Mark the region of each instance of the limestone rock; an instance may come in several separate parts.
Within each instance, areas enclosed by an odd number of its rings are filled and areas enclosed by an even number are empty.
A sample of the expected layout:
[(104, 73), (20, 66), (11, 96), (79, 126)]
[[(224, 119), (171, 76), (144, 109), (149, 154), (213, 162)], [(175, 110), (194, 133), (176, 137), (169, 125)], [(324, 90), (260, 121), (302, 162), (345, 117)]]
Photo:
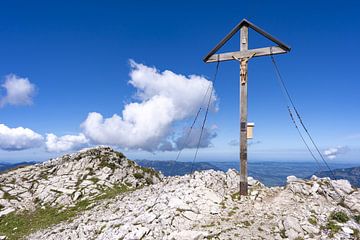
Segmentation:
[(183, 230), (185, 231), (180, 231), (171, 233), (169, 237), (166, 239), (171, 240), (200, 240), (205, 239), (203, 238), (208, 235), (207, 234), (206, 232), (199, 231)]
[[(239, 173), (232, 169), (226, 172), (210, 170), (198, 172), (183, 176), (165, 177), (149, 169), (142, 168), (110, 148), (99, 147), (85, 150), (33, 166), (18, 169), (0, 175), (0, 214), (24, 210), (34, 210), (36, 206), (45, 209), (48, 204), (57, 207), (62, 206), (62, 211), (82, 200), (92, 202), (70, 221), (65, 221), (29, 235), (25, 239), (48, 240), (68, 239), (73, 240), (142, 239), (147, 240), (168, 239), (271, 239), (329, 239), (331, 232), (326, 227), (332, 212), (341, 211), (350, 218), (346, 223), (335, 222), (339, 227), (339, 231), (334, 234), (334, 239), (353, 239), (360, 226), (354, 219), (360, 212), (360, 191), (349, 186), (348, 182), (313, 176), (309, 181), (289, 175), (286, 187), (267, 187), (254, 178), (249, 177), (249, 195), (239, 197)], [(115, 194), (111, 198), (103, 199), (104, 189), (125, 185), (133, 191)]]
[[(108, 147), (99, 147), (81, 150), (80, 152), (66, 155), (37, 164), (20, 168), (0, 174), (0, 206), (11, 207), (0, 212), (0, 216), (8, 213), (9, 209), (20, 210), (25, 209), (30, 210), (34, 209), (39, 205), (49, 204), (52, 206), (61, 205), (65, 207), (69, 205), (74, 204), (81, 199), (85, 199), (94, 198), (102, 193), (101, 189), (112, 188), (121, 185), (125, 185), (129, 188), (138, 187), (162, 181), (163, 176), (154, 170), (142, 168), (132, 161), (127, 159), (124, 155)], [(5, 191), (8, 196), (5, 199)]]

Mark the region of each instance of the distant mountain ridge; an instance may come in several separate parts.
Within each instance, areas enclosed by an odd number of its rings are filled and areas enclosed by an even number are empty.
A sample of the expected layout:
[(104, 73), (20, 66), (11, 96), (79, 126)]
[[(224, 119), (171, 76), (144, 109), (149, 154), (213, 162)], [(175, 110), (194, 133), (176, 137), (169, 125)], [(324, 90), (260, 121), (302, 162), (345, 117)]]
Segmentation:
[[(290, 175), (294, 175), (301, 178), (305, 178), (309, 179), (313, 174), (320, 177), (332, 177), (329, 171), (316, 171), (317, 166), (315, 163), (307, 162), (278, 162), (273, 161), (269, 162), (249, 162), (249, 175), (259, 180), (267, 186), (284, 186), (286, 183), (286, 177)], [(166, 160), (167, 161), (151, 160), (134, 160), (140, 165), (144, 167), (150, 167), (162, 172), (166, 176), (180, 176), (191, 173), (192, 167), (194, 171), (200, 171), (212, 169), (216, 171), (220, 170), (225, 172), (229, 169), (233, 168), (234, 169), (239, 170), (239, 162), (195, 162), (193, 166), (191, 162), (185, 162), (177, 161), (177, 162)], [(335, 169), (337, 179), (346, 179), (350, 181), (353, 186), (360, 187), (360, 167), (353, 164), (330, 163), (331, 169)], [(38, 162), (22, 162), (20, 163), (0, 163), (0, 172), (6, 171), (23, 166), (36, 164)]]
[[(351, 184), (352, 185), (359, 188), (360, 186), (360, 167), (354, 167), (350, 168), (346, 168), (338, 169), (334, 169), (333, 172), (337, 180), (338, 179), (344, 179), (348, 180)], [(333, 177), (330, 171), (322, 171), (320, 172), (316, 172), (313, 174), (319, 177)]]
[(38, 162), (24, 162), (14, 163), (2, 162), (4, 163), (0, 163), (0, 172), (2, 172), (15, 168), (25, 166), (36, 164)]
[(222, 169), (210, 163), (206, 162), (197, 162), (193, 164), (192, 162), (167, 161), (149, 160), (135, 160), (136, 163), (143, 167), (153, 168), (158, 171), (162, 172), (165, 176), (180, 176), (191, 173), (193, 171), (197, 171), (208, 170), (212, 169), (216, 171), (221, 171)]

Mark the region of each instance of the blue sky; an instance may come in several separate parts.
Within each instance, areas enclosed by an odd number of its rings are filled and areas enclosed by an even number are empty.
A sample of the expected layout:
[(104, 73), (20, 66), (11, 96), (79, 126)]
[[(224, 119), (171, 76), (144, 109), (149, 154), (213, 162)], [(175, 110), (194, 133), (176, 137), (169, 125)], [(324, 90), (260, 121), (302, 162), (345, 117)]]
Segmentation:
[[(94, 130), (98, 125), (81, 125), (88, 119), (90, 112), (96, 112), (104, 118), (111, 118), (115, 114), (121, 117), (125, 107), (134, 103), (145, 104), (159, 94), (145, 92), (146, 97), (136, 94), (143, 83), (152, 84), (146, 76), (131, 84), (131, 72), (139, 73), (156, 68), (163, 81), (173, 80), (161, 74), (166, 70), (172, 71), (176, 76), (186, 76), (178, 82), (191, 81), (193, 91), (183, 95), (185, 100), (199, 101), (193, 95), (205, 94), (197, 88), (213, 76), (216, 64), (203, 64), (202, 57), (242, 19), (246, 18), (291, 46), (292, 50), (289, 54), (275, 56), (299, 110), (322, 151), (340, 148), (339, 154), (330, 161), (360, 161), (360, 129), (359, 122), (360, 84), (358, 75), (360, 28), (358, 12), (360, 8), (358, 1), (335, 2), (289, 1), (141, 1), (34, 1), (7, 1), (0, 4), (0, 98), (4, 99), (0, 111), (0, 124), (4, 124), (2, 137), (0, 132), (0, 161), (42, 160), (68, 152), (85, 145), (93, 145), (110, 142), (132, 158), (163, 159), (175, 159), (176, 151), (157, 151), (150, 145), (151, 151), (136, 150), (141, 143), (125, 132), (126, 138), (116, 139), (116, 130), (109, 140)], [(269, 57), (251, 59), (249, 66), (249, 121), (255, 122), (255, 143), (249, 147), (249, 160), (311, 160), (289, 118)], [(220, 64), (219, 74), (215, 84), (217, 111), (211, 111), (207, 124), (210, 147), (202, 148), (199, 155), (200, 160), (230, 161), (238, 159), (238, 147), (228, 144), (238, 138), (239, 67), (237, 62), (225, 62)], [(174, 114), (158, 136), (149, 136), (152, 142), (177, 139), (193, 117), (193, 111), (182, 104), (184, 112)], [(9, 97), (5, 83), (12, 78), (26, 87), (23, 98)], [(264, 47), (272, 44), (250, 31), (250, 47)], [(23, 139), (16, 139), (15, 129), (20, 127), (27, 128), (34, 132), (29, 144), (28, 134)], [(233, 38), (222, 51), (238, 51), (238, 38)], [(56, 135), (54, 152), (46, 146), (48, 134)], [(195, 150), (185, 150), (181, 160), (190, 160)], [(67, 147), (59, 148), (60, 140), (77, 143)], [(144, 119), (153, 125), (157, 117), (149, 116), (144, 112)], [(190, 75), (204, 76), (197, 86)], [(131, 66), (129, 59), (134, 59), (137, 66)], [(58, 139), (65, 135), (71, 136), (66, 139)]]

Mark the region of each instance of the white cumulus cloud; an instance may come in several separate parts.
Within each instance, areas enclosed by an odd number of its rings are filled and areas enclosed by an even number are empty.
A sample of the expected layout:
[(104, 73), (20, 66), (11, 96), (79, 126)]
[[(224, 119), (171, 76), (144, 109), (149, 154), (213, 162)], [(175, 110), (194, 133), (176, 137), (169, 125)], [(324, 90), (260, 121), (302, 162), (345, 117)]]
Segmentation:
[(89, 141), (85, 136), (85, 135), (81, 133), (78, 135), (66, 135), (59, 137), (54, 134), (47, 134), (46, 141), (46, 143), (45, 141), (47, 151), (52, 152), (61, 152), (80, 149), (81, 148), (87, 145)]
[[(185, 76), (166, 70), (160, 73), (156, 68), (130, 61), (131, 67), (130, 78), (129, 82), (137, 91), (135, 97), (138, 101), (125, 105), (121, 115), (114, 114), (111, 118), (105, 118), (99, 113), (93, 112), (88, 114), (87, 118), (81, 125), (84, 133), (94, 144), (103, 144), (114, 145), (126, 148), (141, 149), (151, 151), (157, 150), (163, 148), (169, 148), (171, 144), (165, 140), (172, 134), (171, 127), (177, 121), (186, 119), (195, 115), (199, 107), (205, 103), (204, 99), (204, 95), (206, 91), (212, 83), (204, 77), (196, 75)], [(215, 92), (210, 99), (213, 109), (216, 98)]]
[[(215, 131), (216, 127), (211, 127), (213, 128), (204, 128), (202, 134), (201, 132), (201, 128), (196, 128), (192, 129), (190, 136), (188, 130), (184, 130), (182, 135), (179, 137), (175, 139), (175, 143), (176, 149), (192, 148), (196, 148), (199, 144), (199, 147), (204, 148), (213, 146), (212, 145), (211, 140), (217, 136), (217, 134)], [(199, 143), (200, 136), (201, 138), (200, 142)]]
[(12, 74), (5, 76), (5, 82), (1, 85), (5, 90), (5, 94), (2, 96), (0, 96), (0, 107), (2, 107), (8, 104), (9, 105), (31, 105), (32, 103), (32, 99), (35, 93), (35, 85), (31, 83), (30, 82), (27, 78), (23, 78), (13, 74)]
[(347, 153), (350, 149), (348, 147), (344, 146), (340, 146), (336, 147), (332, 147), (325, 150), (324, 153), (325, 156), (330, 159), (335, 159), (338, 155)]
[(14, 151), (27, 149), (31, 148), (38, 147), (43, 143), (43, 137), (39, 134), (35, 132), (28, 128), (19, 127), (15, 128), (10, 128), (4, 124), (0, 124), (0, 149), (10, 151)]

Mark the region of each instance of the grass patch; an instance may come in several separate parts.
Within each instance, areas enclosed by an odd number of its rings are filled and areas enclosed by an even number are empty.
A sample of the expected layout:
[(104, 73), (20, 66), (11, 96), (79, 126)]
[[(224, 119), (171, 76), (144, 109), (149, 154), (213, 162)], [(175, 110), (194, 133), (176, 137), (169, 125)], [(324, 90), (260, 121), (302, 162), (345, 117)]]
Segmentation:
[(339, 211), (337, 212), (333, 212), (331, 213), (329, 218), (332, 220), (334, 220), (341, 223), (346, 223), (349, 219), (349, 218), (346, 213), (342, 212), (343, 211)]
[(20, 213), (11, 213), (1, 218), (0, 219), (0, 235), (5, 235), (10, 240), (16, 239), (20, 239), (38, 230), (46, 228), (63, 221), (68, 220), (77, 215), (81, 211), (85, 210), (90, 203), (86, 201), (81, 201), (73, 207), (67, 209), (62, 211), (58, 208), (47, 206), (43, 208), (38, 208), (34, 211), (24, 211)]
[(332, 238), (341, 228), (335, 221), (331, 220), (329, 220), (326, 225), (327, 226), (322, 226), (321, 229), (326, 229), (330, 230), (329, 238), (330, 237)]
[(92, 181), (94, 184), (98, 184), (96, 183), (99, 182), (99, 178), (95, 177), (93, 177), (88, 180)]
[(120, 184), (118, 184), (111, 188), (106, 188), (108, 189), (103, 190), (102, 194), (98, 196), (94, 199), (95, 201), (107, 199), (113, 198), (118, 195), (125, 192), (129, 191), (129, 189), (126, 185)]
[(211, 224), (203, 225), (202, 226), (202, 227), (207, 228), (216, 226), (215, 225), (215, 223), (209, 223)]
[(155, 177), (160, 178), (159, 173), (155, 170), (151, 168), (141, 167), (139, 168), (145, 173), (147, 173), (151, 175), (152, 176), (157, 176)]
[(122, 159), (125, 158), (126, 158), (124, 154), (120, 152), (116, 152), (115, 150), (115, 153), (117, 157)]
[(240, 200), (240, 192), (236, 192), (232, 194), (231, 197), (233, 201), (238, 200)]
[(317, 218), (316, 220), (315, 216), (312, 216), (308, 218), (308, 222), (313, 225), (316, 226), (317, 224)]
[(144, 175), (141, 173), (137, 172), (132, 175), (137, 179), (140, 179), (144, 178)]
[(100, 162), (98, 166), (101, 168), (105, 168), (106, 167), (110, 168), (112, 171), (116, 171), (114, 170), (118, 167), (117, 166), (114, 162), (108, 160), (110, 159), (104, 157), (100, 159)]
[(80, 213), (92, 207), (94, 203), (98, 201), (112, 198), (116, 196), (129, 190), (125, 185), (117, 185), (112, 188), (105, 189), (102, 194), (98, 196), (92, 200), (84, 200), (77, 202), (75, 206), (62, 210), (62, 206), (56, 207), (52, 207), (48, 205), (43, 207), (39, 207), (32, 211), (13, 212), (0, 218), (0, 235), (4, 235), (10, 240), (20, 239), (31, 234), (32, 233), (42, 229), (48, 228), (53, 225), (58, 224), (64, 221), (68, 221), (72, 219)]
[(233, 216), (236, 212), (232, 210), (231, 210), (228, 214), (229, 217)]

